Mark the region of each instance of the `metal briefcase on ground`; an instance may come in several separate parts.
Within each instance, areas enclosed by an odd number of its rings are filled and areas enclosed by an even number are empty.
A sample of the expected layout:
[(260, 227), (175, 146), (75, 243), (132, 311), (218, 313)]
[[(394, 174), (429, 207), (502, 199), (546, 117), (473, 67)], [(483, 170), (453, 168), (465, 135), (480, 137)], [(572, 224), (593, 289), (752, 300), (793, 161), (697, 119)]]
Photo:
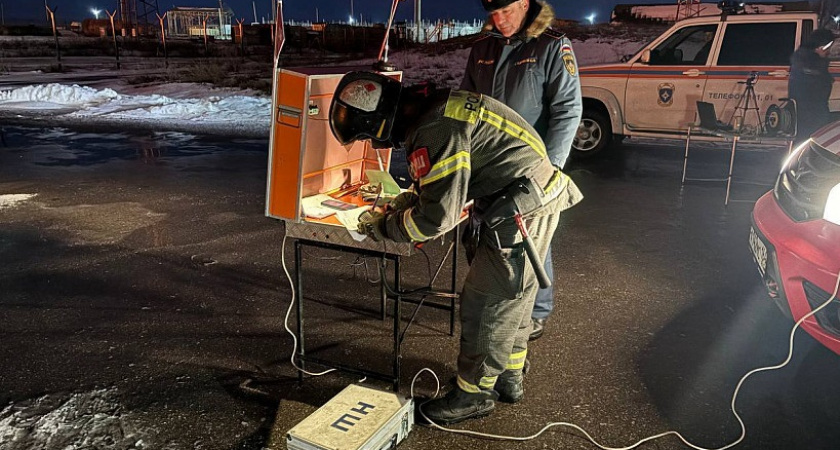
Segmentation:
[(287, 434), (287, 448), (291, 450), (382, 450), (395, 448), (411, 431), (414, 421), (414, 401), (394, 393), (357, 385), (350, 385), (311, 415), (292, 428)]

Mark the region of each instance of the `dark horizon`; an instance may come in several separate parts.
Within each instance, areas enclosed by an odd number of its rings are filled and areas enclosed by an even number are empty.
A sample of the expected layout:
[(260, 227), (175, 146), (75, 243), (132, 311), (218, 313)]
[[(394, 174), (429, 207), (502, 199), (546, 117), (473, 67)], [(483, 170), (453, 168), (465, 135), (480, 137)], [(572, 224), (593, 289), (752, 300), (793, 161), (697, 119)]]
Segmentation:
[[(284, 15), (286, 20), (313, 21), (347, 21), (352, 7), (355, 19), (382, 23), (386, 22), (391, 0), (284, 0)], [(660, 0), (643, 0), (622, 2), (613, 0), (589, 0), (584, 7), (577, 2), (556, 0), (549, 0), (558, 18), (585, 21), (590, 14), (595, 14), (595, 23), (607, 23), (616, 4), (670, 4), (671, 2)], [(425, 19), (483, 20), (487, 15), (478, 0), (422, 0), (421, 16)], [(113, 12), (119, 5), (119, 0), (47, 0), (48, 5), (55, 10), (56, 22), (62, 24), (94, 17), (91, 7)], [(7, 24), (48, 24), (44, 6), (37, 0), (31, 3), (0, 1), (4, 10), (4, 19)], [(272, 0), (225, 0), (224, 5), (232, 9), (236, 18), (242, 18), (249, 24), (254, 18), (255, 5), (258, 21), (270, 20)], [(173, 6), (218, 7), (218, 0), (184, 0), (167, 5), (157, 0), (158, 7), (162, 10)], [(409, 0), (400, 3), (395, 20), (414, 20), (414, 2)], [(140, 0), (136, 0), (138, 12), (142, 12), (143, 6)], [(100, 17), (107, 17), (103, 12)]]

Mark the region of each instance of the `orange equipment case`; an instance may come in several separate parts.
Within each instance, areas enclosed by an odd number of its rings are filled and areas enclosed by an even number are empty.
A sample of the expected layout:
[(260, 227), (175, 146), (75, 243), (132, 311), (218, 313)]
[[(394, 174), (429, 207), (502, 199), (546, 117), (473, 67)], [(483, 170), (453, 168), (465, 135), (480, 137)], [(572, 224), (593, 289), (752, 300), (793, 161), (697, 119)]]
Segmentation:
[[(335, 217), (317, 219), (304, 217), (301, 206), (302, 198), (321, 193), (333, 196), (347, 202), (363, 204), (359, 195), (343, 195), (366, 182), (365, 170), (376, 169), (389, 170), (391, 149), (375, 151), (367, 141), (358, 141), (348, 146), (341, 145), (332, 134), (329, 124), (329, 110), (335, 88), (344, 74), (354, 70), (371, 70), (367, 68), (351, 67), (318, 67), (308, 68), (279, 69), (276, 73), (272, 109), (272, 121), (267, 183), (266, 216), (294, 223), (315, 222), (341, 226)], [(402, 72), (390, 72), (384, 74), (400, 79)]]

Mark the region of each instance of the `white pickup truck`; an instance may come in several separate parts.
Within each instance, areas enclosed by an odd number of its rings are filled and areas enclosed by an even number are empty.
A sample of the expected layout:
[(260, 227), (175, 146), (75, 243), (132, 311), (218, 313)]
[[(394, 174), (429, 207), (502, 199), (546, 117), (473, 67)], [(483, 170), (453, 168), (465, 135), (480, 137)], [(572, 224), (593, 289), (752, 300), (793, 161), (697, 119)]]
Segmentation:
[[(758, 109), (746, 110), (743, 126), (757, 128), (764, 123), (766, 111), (772, 105), (779, 105), (787, 95), (790, 55), (818, 24), (817, 14), (809, 12), (704, 16), (680, 21), (624, 62), (580, 68), (584, 111), (582, 121), (572, 148), (578, 156), (593, 156), (625, 136), (666, 137), (671, 138), (685, 136), (690, 123), (696, 122), (697, 101), (713, 102), (719, 121), (729, 122), (739, 106), (744, 107), (745, 81), (753, 74), (757, 75), (754, 86)], [(832, 111), (840, 110), (840, 91), (836, 86), (829, 105)], [(831, 67), (836, 76), (840, 76), (840, 67)]]

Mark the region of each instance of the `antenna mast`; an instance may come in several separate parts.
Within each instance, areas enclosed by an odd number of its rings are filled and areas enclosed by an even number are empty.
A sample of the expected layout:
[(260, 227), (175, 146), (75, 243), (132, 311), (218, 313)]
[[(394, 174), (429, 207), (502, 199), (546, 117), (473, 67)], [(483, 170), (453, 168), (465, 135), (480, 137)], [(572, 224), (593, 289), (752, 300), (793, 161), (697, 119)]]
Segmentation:
[(700, 0), (678, 0), (677, 5), (677, 13), (676, 11), (675, 21), (679, 22), (679, 21), (694, 17), (696, 17), (700, 15), (701, 4)]

